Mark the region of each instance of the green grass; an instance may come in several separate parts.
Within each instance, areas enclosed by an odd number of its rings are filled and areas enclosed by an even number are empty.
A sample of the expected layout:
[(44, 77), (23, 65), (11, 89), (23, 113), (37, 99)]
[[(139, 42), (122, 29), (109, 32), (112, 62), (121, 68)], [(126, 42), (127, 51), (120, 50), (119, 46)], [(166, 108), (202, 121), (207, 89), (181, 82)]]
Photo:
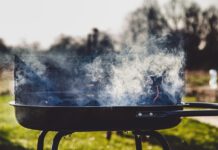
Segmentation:
[(185, 96), (183, 99), (183, 102), (197, 102), (197, 98), (192, 96), (193, 97), (189, 96)]
[(182, 123), (178, 126), (175, 128), (168, 130), (163, 131), (164, 135), (169, 138), (169, 141), (172, 141), (174, 149), (179, 150), (186, 150), (190, 149), (195, 150), (217, 150), (218, 148), (218, 129), (212, 126), (204, 124), (194, 120), (188, 119), (183, 119)]
[[(218, 149), (218, 129), (208, 125), (206, 125), (190, 119), (183, 119), (182, 123), (178, 126), (174, 128), (161, 131), (166, 137), (168, 139), (173, 150), (196, 150), (194, 149), (203, 150), (214, 150)], [(13, 107), (9, 106), (8, 102), (13, 98), (9, 96), (1, 96), (0, 99), (0, 150), (26, 150), (24, 149), (32, 150), (36, 149), (37, 139), (40, 131), (37, 131), (26, 129), (19, 125), (16, 121)], [(105, 138), (105, 132), (87, 132), (85, 133), (75, 133), (63, 139), (60, 144), (60, 150), (131, 150), (135, 149), (135, 145), (132, 134), (128, 133), (128, 137), (120, 137), (114, 133), (111, 140), (107, 141)], [(150, 143), (146, 142), (143, 143), (143, 148), (151, 150), (161, 150), (160, 146), (153, 140), (151, 140)], [(52, 137), (54, 136), (54, 132), (48, 134), (46, 138), (45, 145), (45, 149), (49, 150), (52, 142)]]

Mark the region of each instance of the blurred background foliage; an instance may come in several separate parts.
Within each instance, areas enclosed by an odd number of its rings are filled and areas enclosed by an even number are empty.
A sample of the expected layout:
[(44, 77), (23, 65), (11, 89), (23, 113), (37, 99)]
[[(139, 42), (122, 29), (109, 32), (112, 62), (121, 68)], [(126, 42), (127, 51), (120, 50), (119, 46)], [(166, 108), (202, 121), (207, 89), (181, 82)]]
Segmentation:
[(0, 69), (10, 69), (10, 65), (13, 61), (10, 59), (10, 55), (17, 53), (27, 53), (33, 51), (41, 53), (68, 53), (72, 55), (77, 54), (84, 55), (93, 54), (98, 55), (115, 50), (117, 46), (120, 47), (125, 46), (125, 43), (132, 44), (144, 43), (148, 39), (162, 37), (168, 38), (166, 43), (162, 43), (164, 47), (175, 48), (182, 47), (186, 53), (186, 69), (191, 70), (207, 70), (212, 68), (217, 69), (218, 67), (218, 59), (216, 58), (218, 55), (218, 10), (214, 5), (206, 9), (202, 9), (197, 3), (178, 0), (171, 0), (165, 7), (161, 8), (158, 2), (154, 0), (155, 1), (146, 1), (141, 7), (130, 13), (125, 21), (125, 28), (123, 29), (123, 33), (118, 40), (109, 34), (110, 33), (102, 32), (96, 28), (84, 38), (77, 38), (70, 35), (60, 35), (52, 45), (47, 49), (42, 51), (39, 44), (36, 43), (31, 45), (25, 44), (18, 47), (13, 47), (5, 44), (3, 39), (0, 39), (0, 52), (1, 56), (0, 61)]

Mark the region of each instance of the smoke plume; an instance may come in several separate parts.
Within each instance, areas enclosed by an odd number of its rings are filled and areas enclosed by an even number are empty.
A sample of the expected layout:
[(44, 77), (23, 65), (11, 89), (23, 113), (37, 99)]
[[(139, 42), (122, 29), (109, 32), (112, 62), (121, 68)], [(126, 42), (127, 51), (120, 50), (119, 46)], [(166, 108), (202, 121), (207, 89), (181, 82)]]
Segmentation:
[[(61, 105), (84, 106), (127, 106), (150, 105), (174, 105), (180, 103), (183, 92), (184, 81), (183, 78), (184, 54), (183, 50), (179, 47), (167, 48), (160, 44), (157, 44), (156, 40), (153, 39), (148, 41), (143, 45), (137, 45), (129, 46), (118, 52), (114, 52), (93, 56), (82, 56), (76, 55), (72, 56), (62, 53), (56, 54), (47, 52), (46, 55), (40, 55), (36, 53), (29, 55), (21, 55), (16, 58), (15, 63), (15, 90), (16, 102), (27, 104), (42, 105)], [(28, 101), (27, 98), (30, 93), (32, 98)]]

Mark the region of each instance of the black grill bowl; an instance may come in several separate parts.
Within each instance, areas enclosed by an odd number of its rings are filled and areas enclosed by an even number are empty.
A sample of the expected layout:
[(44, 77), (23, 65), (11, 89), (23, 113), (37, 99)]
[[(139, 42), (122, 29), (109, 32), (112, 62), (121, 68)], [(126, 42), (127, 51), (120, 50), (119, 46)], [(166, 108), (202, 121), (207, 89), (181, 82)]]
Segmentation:
[[(157, 116), (159, 115), (154, 116), (152, 112), (160, 112), (164, 111), (171, 112), (178, 110), (182, 110), (182, 106), (178, 105), (173, 106), (123, 106), (103, 107), (99, 107), (87, 106), (83, 107), (71, 106), (35, 106), (15, 104), (14, 102), (10, 103), (15, 107), (15, 112), (17, 120), (22, 126), (31, 129), (41, 130), (58, 131), (66, 130), (75, 131), (103, 131), (136, 130), (154, 130), (170, 128), (176, 126), (181, 122), (180, 117), (174, 116), (169, 117)], [(146, 116), (140, 117), (141, 114), (149, 114)]]

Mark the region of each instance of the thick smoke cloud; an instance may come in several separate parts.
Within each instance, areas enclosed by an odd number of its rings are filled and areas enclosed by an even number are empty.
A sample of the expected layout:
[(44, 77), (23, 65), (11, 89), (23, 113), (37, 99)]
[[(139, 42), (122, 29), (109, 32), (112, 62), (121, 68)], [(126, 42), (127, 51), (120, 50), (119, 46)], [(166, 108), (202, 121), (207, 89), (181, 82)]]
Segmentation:
[[(103, 86), (99, 92), (98, 96), (98, 100), (101, 105), (126, 105), (167, 104), (176, 104), (180, 102), (182, 95), (182, 90), (184, 83), (182, 76), (182, 71), (184, 60), (184, 53), (180, 50), (176, 50), (168, 51), (161, 49), (157, 46), (153, 45), (156, 43), (148, 43), (152, 45), (136, 46), (127, 48), (120, 53), (115, 56), (115, 63), (111, 65), (111, 61), (105, 61), (101, 56), (96, 58), (92, 63), (88, 65), (87, 71), (90, 76), (92, 81), (97, 81), (101, 82), (106, 79), (105, 76), (106, 69), (109, 73), (109, 82)], [(160, 79), (160, 83), (155, 83), (158, 78)], [(158, 86), (158, 89), (155, 87)]]
[[(148, 41), (143, 45), (137, 45), (129, 46), (117, 53), (113, 52), (96, 56), (80, 56), (78, 55), (70, 56), (63, 53), (58, 54), (48, 53), (42, 56), (35, 53), (28, 55), (21, 55), (16, 57), (15, 64), (15, 90), (16, 102), (35, 105), (62, 105), (85, 106), (126, 106), (149, 105), (171, 105), (180, 103), (184, 84), (183, 76), (184, 56), (183, 50), (178, 47), (176, 48), (166, 48), (157, 44), (156, 40), (153, 39)], [(29, 95), (35, 98), (28, 99)]]

